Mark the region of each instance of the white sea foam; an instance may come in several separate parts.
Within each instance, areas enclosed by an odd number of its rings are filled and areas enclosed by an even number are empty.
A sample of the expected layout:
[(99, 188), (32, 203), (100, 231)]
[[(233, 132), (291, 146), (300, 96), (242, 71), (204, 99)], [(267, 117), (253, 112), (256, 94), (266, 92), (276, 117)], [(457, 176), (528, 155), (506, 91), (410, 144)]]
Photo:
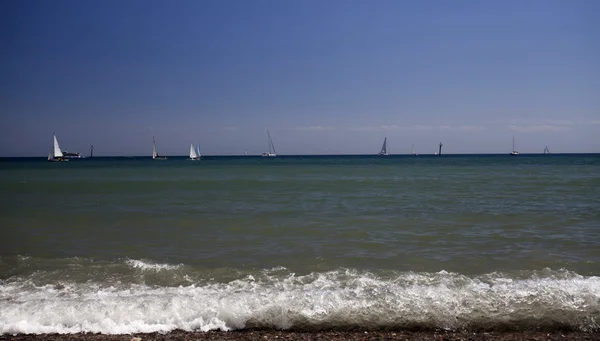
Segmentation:
[(520, 279), (494, 274), (477, 278), (442, 272), (434, 274), (405, 273), (391, 279), (349, 270), (341, 270), (302, 276), (291, 275), (284, 277), (261, 275), (255, 279), (247, 276), (232, 282), (173, 287), (153, 287), (137, 284), (120, 287), (107, 287), (93, 282), (36, 286), (27, 279), (13, 279), (0, 281), (0, 334), (27, 333), (58, 333), (99, 332), (108, 334), (184, 330), (228, 330), (252, 327), (293, 328), (345, 328), (350, 327), (375, 328), (384, 327), (399, 328), (416, 326), (430, 328), (491, 328), (501, 326), (535, 327), (558, 325), (584, 330), (598, 330), (600, 318), (600, 277), (584, 277), (571, 273), (532, 276)]
[(132, 259), (126, 259), (126, 264), (131, 267), (143, 270), (157, 271), (164, 270), (172, 270), (180, 268), (184, 265), (182, 264), (173, 265), (169, 264), (164, 264), (156, 263), (149, 261), (138, 260)]

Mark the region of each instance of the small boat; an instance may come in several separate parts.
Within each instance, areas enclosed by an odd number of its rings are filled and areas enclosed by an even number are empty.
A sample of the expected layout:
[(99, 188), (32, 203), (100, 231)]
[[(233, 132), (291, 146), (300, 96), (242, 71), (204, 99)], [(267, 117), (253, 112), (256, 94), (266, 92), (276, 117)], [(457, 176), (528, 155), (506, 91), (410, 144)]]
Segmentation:
[(413, 143), (412, 148), (412, 155), (418, 155), (415, 150), (414, 145)]
[(199, 144), (198, 144), (196, 149), (194, 149), (193, 145), (190, 145), (190, 153), (189, 160), (199, 160), (201, 159), (201, 155), (199, 149)]
[(69, 159), (65, 158), (61, 150), (55, 134), (53, 134), (53, 148), (48, 157), (48, 161), (53, 162), (60, 162), (69, 161)]
[(268, 137), (269, 151), (262, 154), (263, 157), (276, 157), (276, 153), (275, 148), (270, 135), (269, 131), (267, 131)]
[(159, 156), (159, 154), (157, 153), (155, 140), (153, 136), (153, 150), (152, 159), (157, 160), (165, 160), (168, 158), (165, 156)]
[(548, 147), (546, 146), (543, 153), (545, 154), (549, 154), (550, 153)]
[(385, 137), (384, 140), (382, 147), (379, 153), (377, 154), (380, 156), (386, 156), (388, 155), (387, 148), (387, 137)]
[(512, 155), (519, 155), (519, 153), (520, 152), (516, 151), (515, 146), (515, 139), (513, 135), (513, 148), (511, 153), (509, 154)]

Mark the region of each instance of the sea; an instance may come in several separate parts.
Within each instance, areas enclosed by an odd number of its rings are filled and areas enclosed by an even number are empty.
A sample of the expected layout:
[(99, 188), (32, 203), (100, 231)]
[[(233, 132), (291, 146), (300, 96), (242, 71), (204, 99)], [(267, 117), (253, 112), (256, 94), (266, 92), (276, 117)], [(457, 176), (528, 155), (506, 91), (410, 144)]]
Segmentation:
[(206, 156), (199, 162), (176, 156), (160, 161), (145, 157), (99, 157), (50, 163), (43, 158), (0, 158), (0, 334), (89, 332), (111, 334), (150, 332), (229, 330), (260, 328), (291, 330), (361, 329), (476, 330), (600, 330), (600, 154), (513, 155), (278, 156), (270, 159), (256, 156)]

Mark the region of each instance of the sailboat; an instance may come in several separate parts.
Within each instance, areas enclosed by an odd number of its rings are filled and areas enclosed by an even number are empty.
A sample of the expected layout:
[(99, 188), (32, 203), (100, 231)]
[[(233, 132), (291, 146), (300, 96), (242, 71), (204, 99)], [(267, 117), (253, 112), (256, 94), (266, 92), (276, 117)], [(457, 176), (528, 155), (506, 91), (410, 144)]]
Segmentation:
[(195, 150), (192, 144), (190, 144), (190, 160), (200, 160), (201, 158), (199, 148), (199, 144), (198, 144), (196, 149)]
[(268, 137), (269, 149), (268, 153), (266, 152), (261, 155), (264, 157), (276, 157), (276, 153), (275, 148), (270, 135), (269, 131), (267, 131)]
[(414, 145), (413, 143), (412, 148), (412, 155), (418, 155), (415, 150)]
[(543, 153), (545, 154), (549, 154), (550, 153), (548, 147), (546, 146)]
[(387, 137), (385, 137), (384, 140), (382, 147), (378, 155), (382, 156), (386, 156), (388, 155), (387, 148)]
[(55, 162), (60, 162), (69, 161), (69, 159), (65, 158), (61, 150), (55, 134), (53, 134), (53, 148), (51, 152), (49, 153), (48, 157), (48, 161)]
[(516, 151), (515, 146), (515, 139), (513, 135), (513, 149), (511, 153), (509, 154), (512, 155), (519, 155), (519, 153), (520, 152)]
[(168, 158), (165, 156), (159, 156), (156, 150), (156, 145), (154, 137), (153, 138), (153, 151), (152, 158), (155, 160), (165, 160)]

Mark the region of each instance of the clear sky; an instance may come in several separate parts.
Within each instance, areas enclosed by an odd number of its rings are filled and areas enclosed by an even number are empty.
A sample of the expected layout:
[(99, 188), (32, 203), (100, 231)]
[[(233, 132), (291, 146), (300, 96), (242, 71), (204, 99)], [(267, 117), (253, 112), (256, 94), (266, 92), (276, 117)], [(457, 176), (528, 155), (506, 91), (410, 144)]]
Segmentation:
[(190, 144), (200, 142), (202, 154), (258, 154), (267, 150), (267, 128), (271, 133), (278, 154), (377, 154), (386, 135), (390, 153), (410, 153), (413, 143), (418, 153), (434, 153), (442, 140), (445, 153), (509, 153), (514, 135), (520, 152), (541, 152), (547, 144), (551, 152), (600, 152), (600, 0), (558, 0), (472, 1), (460, 0), (192, 0), (188, 1), (140, 0), (6, 0), (0, 2), (0, 116), (0, 156), (47, 156), (55, 131), (63, 149), (88, 154), (89, 145), (95, 144), (95, 155), (151, 155), (153, 135), (161, 155), (186, 155)]

